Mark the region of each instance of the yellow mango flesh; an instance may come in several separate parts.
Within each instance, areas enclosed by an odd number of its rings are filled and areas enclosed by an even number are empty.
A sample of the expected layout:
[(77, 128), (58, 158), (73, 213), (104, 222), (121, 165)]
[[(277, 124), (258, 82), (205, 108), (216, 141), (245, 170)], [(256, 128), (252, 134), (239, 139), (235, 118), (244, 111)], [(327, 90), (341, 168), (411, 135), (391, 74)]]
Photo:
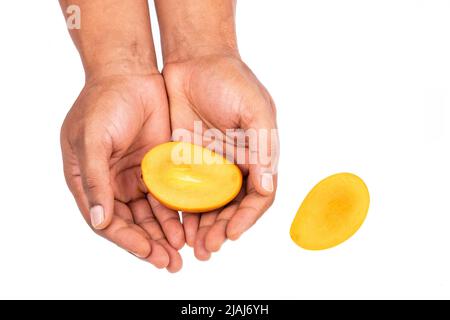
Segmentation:
[(370, 199), (369, 192), (366, 185), (358, 176), (347, 173), (341, 173), (327, 178), (315, 186), (307, 196), (300, 207), (294, 220), (291, 227), (290, 234), (293, 241), (302, 248), (309, 250), (322, 250), (334, 247), (342, 243), (354, 235), (363, 223), (367, 215), (369, 207)]
[(170, 142), (157, 146), (146, 154), (142, 162), (142, 175), (149, 192), (159, 201), (167, 207), (175, 210), (194, 213), (205, 212), (220, 208), (234, 199), (240, 191), (242, 184), (242, 174), (238, 167), (220, 155), (200, 146), (182, 142)]

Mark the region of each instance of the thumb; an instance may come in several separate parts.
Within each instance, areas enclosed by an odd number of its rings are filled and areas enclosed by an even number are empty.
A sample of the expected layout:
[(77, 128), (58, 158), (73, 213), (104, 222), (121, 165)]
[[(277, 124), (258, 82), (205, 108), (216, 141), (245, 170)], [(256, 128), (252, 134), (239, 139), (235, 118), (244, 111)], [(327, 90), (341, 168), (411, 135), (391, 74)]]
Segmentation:
[(109, 161), (110, 154), (101, 143), (88, 143), (79, 154), (79, 159), (81, 175), (84, 191), (89, 203), (89, 212), (92, 228), (99, 230), (103, 230), (109, 226), (113, 217), (114, 199), (114, 195), (111, 183)]
[(249, 178), (258, 193), (264, 196), (269, 196), (275, 192), (277, 170), (279, 154), (279, 140), (275, 117), (272, 112), (268, 111), (265, 113), (256, 113), (249, 123), (244, 128), (249, 134), (249, 159)]

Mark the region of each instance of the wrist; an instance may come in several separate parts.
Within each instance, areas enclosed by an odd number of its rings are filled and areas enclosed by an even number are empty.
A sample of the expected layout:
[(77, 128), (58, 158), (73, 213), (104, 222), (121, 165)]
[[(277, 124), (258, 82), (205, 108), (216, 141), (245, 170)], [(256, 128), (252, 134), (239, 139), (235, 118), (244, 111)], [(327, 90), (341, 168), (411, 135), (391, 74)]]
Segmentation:
[(193, 44), (192, 44), (180, 46), (165, 50), (163, 56), (165, 65), (172, 63), (187, 61), (210, 56), (226, 56), (235, 58), (240, 59), (240, 55), (237, 47), (226, 43), (218, 43), (214, 44), (208, 43), (203, 43)]
[(114, 76), (139, 75), (146, 75), (159, 74), (154, 53), (140, 50), (135, 44), (131, 50), (127, 48), (102, 49), (98, 46), (95, 55), (88, 55), (92, 58), (87, 59), (83, 59), (83, 63), (85, 71), (86, 80), (90, 81), (101, 78)]
[(228, 55), (239, 57), (236, 32), (235, 19), (235, 0), (155, 0), (161, 34), (161, 39), (164, 62), (166, 64), (186, 60), (193, 59), (204, 56), (219, 55)]

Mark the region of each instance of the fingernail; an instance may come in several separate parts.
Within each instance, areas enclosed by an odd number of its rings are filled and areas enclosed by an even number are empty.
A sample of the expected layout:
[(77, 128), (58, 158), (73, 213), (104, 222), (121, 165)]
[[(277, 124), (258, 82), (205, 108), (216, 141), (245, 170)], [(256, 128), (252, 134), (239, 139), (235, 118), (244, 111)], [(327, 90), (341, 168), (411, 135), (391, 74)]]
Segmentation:
[(94, 228), (97, 229), (102, 225), (105, 219), (105, 215), (103, 207), (99, 205), (92, 207), (90, 210), (91, 223)]
[(147, 257), (148, 256), (144, 256), (134, 252), (128, 252), (131, 254), (136, 257), (140, 259), (146, 259)]
[(261, 182), (262, 188), (266, 190), (268, 192), (272, 192), (274, 191), (273, 176), (271, 173), (263, 173), (261, 176)]

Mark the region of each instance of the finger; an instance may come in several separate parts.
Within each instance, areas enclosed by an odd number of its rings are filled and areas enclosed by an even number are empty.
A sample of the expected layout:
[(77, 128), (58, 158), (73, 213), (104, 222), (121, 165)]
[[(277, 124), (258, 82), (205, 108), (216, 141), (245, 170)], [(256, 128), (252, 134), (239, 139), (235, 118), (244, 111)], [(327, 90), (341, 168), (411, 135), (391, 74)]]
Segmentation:
[(129, 205), (131, 210), (133, 214), (134, 222), (142, 228), (146, 232), (147, 236), (150, 240), (151, 248), (152, 249), (151, 254), (147, 257), (145, 257), (147, 261), (155, 266), (160, 269), (165, 268), (169, 265), (170, 261), (169, 253), (167, 251), (159, 242), (160, 240), (164, 239), (164, 234), (158, 222), (155, 218), (152, 212), (150, 205), (146, 199), (141, 199), (131, 202)]
[(226, 229), (229, 222), (236, 212), (239, 206), (239, 204), (246, 195), (246, 183), (245, 181), (239, 193), (235, 199), (229, 204), (224, 208), (220, 212), (215, 222), (211, 227), (206, 236), (205, 241), (205, 246), (207, 250), (211, 252), (215, 252), (219, 251), (221, 247), (227, 239), (226, 233)]
[(211, 252), (215, 252), (219, 251), (221, 247), (227, 239), (226, 232), (227, 227), (230, 220), (236, 212), (239, 206), (237, 202), (229, 205), (222, 210), (214, 223), (207, 232), (205, 239), (205, 247), (207, 251)]
[(148, 200), (155, 216), (161, 226), (166, 238), (172, 247), (179, 250), (184, 246), (185, 242), (185, 237), (183, 227), (181, 223), (179, 215), (176, 211), (169, 209), (152, 197), (148, 194)]
[(114, 202), (114, 195), (110, 180), (110, 168), (109, 164), (110, 152), (103, 142), (92, 139), (86, 139), (76, 147), (77, 156), (79, 163), (82, 182), (84, 191), (88, 200), (90, 219), (91, 224), (94, 229), (101, 230), (109, 226), (113, 218)]
[[(133, 223), (126, 222), (131, 220), (131, 211), (125, 204), (115, 201), (114, 209), (117, 214), (113, 216), (113, 218), (109, 226), (105, 229), (96, 231), (97, 233), (118, 245), (120, 247), (140, 258), (146, 258), (151, 254), (152, 248), (146, 233), (140, 228)], [(124, 217), (129, 217), (126, 219), (122, 218)]]
[(252, 132), (252, 139), (249, 139), (248, 145), (249, 151), (249, 178), (252, 182), (256, 192), (263, 196), (269, 196), (275, 192), (275, 186), (274, 177), (277, 173), (277, 169), (279, 154), (279, 141), (276, 122), (275, 109), (273, 102), (270, 98), (260, 102), (256, 102), (254, 106), (249, 106), (246, 108), (258, 110), (258, 112), (249, 112), (250, 116), (241, 119), (241, 125), (248, 133)]
[(87, 223), (90, 223), (89, 208), (88, 201), (86, 197), (85, 193), (82, 187), (81, 175), (80, 174), (78, 161), (68, 141), (61, 137), (61, 144), (63, 160), (64, 176), (69, 189), (74, 197), (78, 207), (83, 216)]
[[(107, 239), (131, 253), (139, 258), (144, 259), (159, 268), (165, 268), (169, 263), (169, 257), (166, 249), (155, 241), (150, 239), (149, 229), (153, 235), (157, 237), (162, 237), (164, 236), (156, 220), (153, 218), (154, 224), (151, 226), (151, 219), (144, 220), (149, 216), (150, 207), (146, 199), (142, 199), (141, 203), (130, 203), (137, 214), (134, 214), (139, 222), (147, 221), (149, 225), (147, 231), (132, 222), (137, 219), (132, 215), (131, 211), (124, 203), (116, 202), (115, 207), (116, 207), (115, 214), (111, 223), (107, 229), (103, 230), (98, 230), (97, 233)], [(88, 201), (83, 189), (80, 176), (73, 176), (68, 179), (69, 186), (85, 219), (89, 222), (89, 208)]]
[(216, 220), (218, 214), (218, 210), (216, 210), (208, 213), (203, 213), (201, 217), (198, 231), (196, 236), (194, 250), (194, 254), (196, 258), (202, 261), (206, 261), (210, 259), (212, 253), (206, 249), (205, 242), (206, 236), (210, 228)]
[(200, 218), (201, 215), (197, 213), (194, 214), (190, 213), (184, 213), (183, 211), (182, 216), (183, 224), (185, 235), (187, 245), (191, 247), (194, 247), (195, 243), (195, 241), (199, 226)]
[(166, 248), (156, 241), (152, 240), (150, 242), (152, 246), (152, 252), (148, 257), (146, 260), (153, 265), (159, 269), (163, 269), (168, 267), (170, 263), (170, 258), (169, 254), (166, 249)]
[[(230, 162), (235, 163), (239, 166), (244, 176), (248, 174), (248, 147), (244, 130), (238, 130), (234, 131), (228, 135), (224, 133), (216, 128), (202, 128), (195, 128), (193, 132), (183, 130), (184, 134), (179, 136), (175, 134), (173, 137), (174, 141), (181, 141), (200, 144), (205, 148), (209, 149), (222, 156), (228, 159)], [(212, 131), (215, 134), (212, 136)]]
[[(231, 240), (236, 240), (246, 231), (253, 226), (256, 222), (272, 204), (274, 200), (275, 195), (273, 194), (266, 196), (260, 194), (252, 187), (254, 186), (249, 186), (249, 192), (242, 201), (239, 206), (236, 212), (233, 216), (229, 222), (226, 230), (227, 238)], [(276, 187), (277, 178), (275, 174), (274, 179), (274, 183)]]
[(169, 256), (169, 263), (166, 268), (169, 272), (174, 273), (175, 273), (181, 270), (183, 264), (182, 259), (180, 254), (176, 249), (171, 246), (167, 240), (163, 239), (158, 241), (161, 246), (165, 249)]
[(89, 208), (88, 201), (83, 188), (82, 186), (81, 177), (76, 175), (66, 174), (66, 176), (67, 184), (70, 190), (74, 197), (78, 207), (83, 217), (88, 224), (90, 224)]

